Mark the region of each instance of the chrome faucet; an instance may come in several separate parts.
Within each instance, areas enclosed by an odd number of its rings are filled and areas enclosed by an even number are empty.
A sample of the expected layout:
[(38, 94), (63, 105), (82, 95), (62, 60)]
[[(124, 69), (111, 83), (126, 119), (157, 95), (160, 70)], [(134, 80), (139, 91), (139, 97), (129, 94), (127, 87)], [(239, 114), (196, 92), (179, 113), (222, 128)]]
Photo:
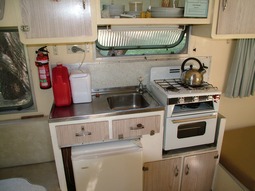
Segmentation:
[(143, 79), (144, 78), (140, 77), (138, 79), (139, 83), (137, 92), (138, 91), (141, 95), (142, 94), (144, 93), (144, 87), (143, 82), (142, 84)]

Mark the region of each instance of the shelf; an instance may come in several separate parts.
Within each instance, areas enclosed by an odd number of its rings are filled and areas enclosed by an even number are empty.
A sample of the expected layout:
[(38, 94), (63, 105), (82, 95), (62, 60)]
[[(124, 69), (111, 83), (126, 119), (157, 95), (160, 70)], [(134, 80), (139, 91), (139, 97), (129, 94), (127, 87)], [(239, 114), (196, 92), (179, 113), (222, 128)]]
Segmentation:
[(97, 21), (97, 25), (126, 25), (124, 24), (131, 25), (146, 25), (151, 24), (160, 25), (179, 24), (189, 25), (196, 24), (209, 24), (211, 23), (210, 19), (206, 18), (198, 18), (200, 19), (194, 18), (152, 18), (126, 18), (114, 19), (102, 18), (102, 20), (99, 16)]
[(97, 24), (98, 26), (107, 25), (173, 25), (171, 24), (176, 25), (176, 24), (183, 25), (200, 25), (211, 24), (212, 19), (213, 5), (213, 1), (209, 0), (208, 11), (208, 17), (206, 18), (101, 18), (100, 0), (97, 0)]

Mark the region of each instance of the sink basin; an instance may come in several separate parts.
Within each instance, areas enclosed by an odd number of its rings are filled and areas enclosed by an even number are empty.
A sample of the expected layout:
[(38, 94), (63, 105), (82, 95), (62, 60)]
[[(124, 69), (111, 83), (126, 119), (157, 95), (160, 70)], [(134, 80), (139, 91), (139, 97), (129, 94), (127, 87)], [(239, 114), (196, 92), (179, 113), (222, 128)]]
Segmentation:
[(133, 94), (115, 95), (107, 98), (108, 103), (111, 109), (116, 110), (125, 110), (141, 108), (145, 108), (149, 106), (148, 102), (147, 102), (143, 96), (143, 95), (136, 93), (131, 93)]

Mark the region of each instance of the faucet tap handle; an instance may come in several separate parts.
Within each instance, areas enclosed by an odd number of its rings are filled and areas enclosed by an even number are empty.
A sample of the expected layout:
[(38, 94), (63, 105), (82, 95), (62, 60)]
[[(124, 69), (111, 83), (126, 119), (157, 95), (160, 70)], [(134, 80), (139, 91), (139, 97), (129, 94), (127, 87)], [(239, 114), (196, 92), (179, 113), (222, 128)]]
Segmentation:
[(143, 78), (141, 77), (138, 78), (139, 83), (138, 88), (139, 93), (141, 93), (142, 94), (144, 90), (143, 87), (144, 89), (143, 85), (142, 80), (143, 82)]
[(139, 83), (142, 83), (143, 79), (144, 81), (143, 77), (140, 76), (138, 79)]

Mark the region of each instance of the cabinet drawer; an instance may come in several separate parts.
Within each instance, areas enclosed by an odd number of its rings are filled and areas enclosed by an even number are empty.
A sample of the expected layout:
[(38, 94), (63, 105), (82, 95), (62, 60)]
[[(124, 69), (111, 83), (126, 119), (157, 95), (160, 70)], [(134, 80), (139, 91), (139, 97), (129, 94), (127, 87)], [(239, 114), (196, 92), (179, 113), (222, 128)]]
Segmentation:
[(112, 122), (113, 128), (113, 138), (116, 139), (123, 139), (132, 137), (136, 137), (141, 136), (147, 134), (154, 135), (154, 134), (159, 132), (160, 126), (160, 116), (151, 116), (147, 117), (133, 118), (125, 119), (115, 120)]
[(79, 124), (67, 125), (56, 126), (57, 137), (59, 146), (61, 147), (73, 145), (90, 143), (95, 142), (101, 142), (109, 139), (109, 131), (108, 126), (109, 126), (107, 121), (103, 121), (101, 122), (96, 122)]

